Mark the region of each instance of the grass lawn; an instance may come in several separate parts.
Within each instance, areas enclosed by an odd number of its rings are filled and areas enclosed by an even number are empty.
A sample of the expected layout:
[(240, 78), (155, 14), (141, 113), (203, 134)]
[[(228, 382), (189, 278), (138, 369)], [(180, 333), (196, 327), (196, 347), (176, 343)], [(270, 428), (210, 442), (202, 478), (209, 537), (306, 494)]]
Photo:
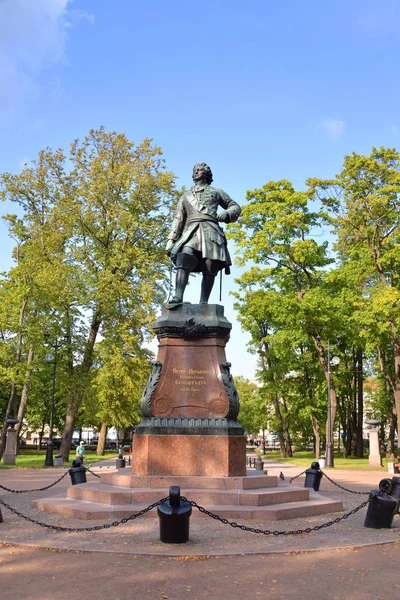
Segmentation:
[[(0, 468), (43, 468), (46, 456), (46, 450), (21, 450), (19, 455), (17, 457), (15, 466), (11, 466), (0, 463)], [(87, 452), (85, 459), (85, 465), (93, 464), (95, 462), (111, 458), (116, 458), (119, 454), (113, 450), (109, 452), (106, 452), (104, 456), (98, 456), (93, 452)], [(71, 466), (72, 462), (75, 458), (75, 450), (70, 450), (70, 461), (62, 466)], [(51, 469), (55, 467), (46, 467)], [(54, 455), (58, 453), (55, 451)]]
[[(368, 456), (364, 456), (361, 460), (354, 457), (343, 458), (342, 453), (334, 453), (334, 463), (335, 467), (345, 470), (376, 470), (387, 471), (387, 465), (388, 461), (386, 458), (382, 458), (383, 466), (380, 470), (379, 467), (370, 467), (368, 463)], [(296, 452), (292, 458), (281, 458), (279, 451), (267, 451), (263, 458), (304, 467), (310, 467), (311, 462), (315, 461), (315, 456), (312, 452), (300, 451)]]

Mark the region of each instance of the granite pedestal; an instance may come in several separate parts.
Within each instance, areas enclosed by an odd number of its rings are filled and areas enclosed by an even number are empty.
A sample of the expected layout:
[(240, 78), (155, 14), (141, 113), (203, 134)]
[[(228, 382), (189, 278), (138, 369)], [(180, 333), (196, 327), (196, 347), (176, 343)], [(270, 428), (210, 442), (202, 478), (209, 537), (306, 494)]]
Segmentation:
[(223, 307), (218, 305), (193, 305), (185, 303), (171, 311), (163, 305), (161, 317), (152, 325), (159, 341), (157, 360), (153, 364), (153, 370), (143, 394), (141, 409), (144, 417), (136, 429), (133, 439), (132, 470), (133, 475), (242, 476), (246, 474), (244, 432), (237, 420), (239, 409), (239, 400), (230, 371), (230, 363), (226, 362), (225, 347), (229, 337), (231, 325), (224, 316)]

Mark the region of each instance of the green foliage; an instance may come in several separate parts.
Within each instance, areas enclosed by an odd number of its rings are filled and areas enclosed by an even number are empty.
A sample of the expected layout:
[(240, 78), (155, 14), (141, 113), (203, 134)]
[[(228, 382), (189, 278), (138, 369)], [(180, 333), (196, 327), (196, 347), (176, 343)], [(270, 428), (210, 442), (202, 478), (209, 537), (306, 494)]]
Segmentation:
[(70, 436), (75, 424), (100, 424), (102, 420), (120, 427), (137, 423), (139, 395), (148, 373), (146, 344), (151, 334), (150, 327), (157, 306), (165, 299), (169, 263), (163, 246), (169, 230), (170, 208), (178, 198), (173, 175), (166, 170), (160, 149), (149, 138), (135, 146), (126, 136), (100, 128), (89, 132), (84, 141), (74, 140), (68, 153), (46, 149), (18, 174), (4, 173), (0, 176), (0, 198), (18, 205), (23, 216), (7, 215), (10, 232), (16, 243), (14, 254), (15, 266), (0, 280), (0, 299), (3, 300), (0, 327), (5, 344), (0, 347), (0, 406), (4, 412), (11, 382), (16, 383), (16, 404), (26, 377), (24, 361), (29, 345), (35, 349), (27, 416), (36, 424), (43, 419), (48, 420), (49, 386), (51, 374), (46, 367), (43, 333), (48, 330), (51, 339), (69, 337), (58, 357), (56, 395), (56, 424), (68, 423)]

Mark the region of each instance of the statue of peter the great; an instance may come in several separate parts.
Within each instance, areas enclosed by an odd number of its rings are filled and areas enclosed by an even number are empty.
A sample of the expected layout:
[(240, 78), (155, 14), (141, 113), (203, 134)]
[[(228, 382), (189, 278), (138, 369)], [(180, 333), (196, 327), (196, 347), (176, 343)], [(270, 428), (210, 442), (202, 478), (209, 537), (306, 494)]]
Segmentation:
[[(213, 179), (210, 167), (204, 163), (197, 163), (193, 169), (193, 180), (195, 185), (183, 195), (178, 204), (169, 236), (166, 249), (177, 268), (176, 277), (175, 294), (167, 307), (173, 308), (182, 304), (185, 290), (190, 272), (199, 272), (203, 273), (200, 303), (207, 304), (214, 284), (215, 277), (220, 270), (225, 268), (226, 274), (230, 273), (231, 258), (228, 251), (226, 237), (218, 222), (231, 223), (237, 220), (241, 211), (240, 206), (235, 202), (222, 190), (211, 186)], [(219, 205), (224, 210), (217, 215)]]

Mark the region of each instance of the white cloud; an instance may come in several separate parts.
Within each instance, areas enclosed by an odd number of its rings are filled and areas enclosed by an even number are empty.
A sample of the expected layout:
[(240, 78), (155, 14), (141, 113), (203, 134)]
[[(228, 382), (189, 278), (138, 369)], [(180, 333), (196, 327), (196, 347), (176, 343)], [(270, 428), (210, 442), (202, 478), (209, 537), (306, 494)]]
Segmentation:
[(70, 10), (71, 0), (0, 0), (0, 122), (5, 123), (11, 121), (27, 98), (38, 97), (40, 93), (39, 77), (41, 72), (49, 66), (59, 63), (64, 60), (68, 28), (84, 18), (93, 19), (81, 11)]
[(318, 130), (323, 132), (327, 136), (332, 139), (336, 139), (341, 136), (344, 132), (345, 128), (345, 124), (343, 120), (338, 119), (329, 119), (324, 119), (319, 122)]

